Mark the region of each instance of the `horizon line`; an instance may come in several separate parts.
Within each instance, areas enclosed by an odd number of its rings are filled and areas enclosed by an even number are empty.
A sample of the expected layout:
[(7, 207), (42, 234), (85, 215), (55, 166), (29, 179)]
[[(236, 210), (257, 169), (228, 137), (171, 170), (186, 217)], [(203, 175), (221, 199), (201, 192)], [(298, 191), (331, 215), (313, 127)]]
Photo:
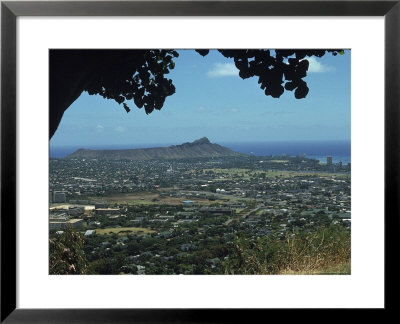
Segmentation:
[[(315, 140), (311, 139), (305, 140), (299, 140), (260, 140), (238, 141), (228, 141), (224, 140), (218, 141), (214, 141), (210, 140), (211, 143), (220, 143), (239, 144), (262, 143), (303, 143), (308, 142), (312, 143), (325, 142), (350, 142), (351, 144), (351, 139), (335, 139)], [(137, 145), (176, 145), (177, 142), (149, 142), (127, 143), (123, 143), (101, 144), (88, 144), (90, 143), (82, 144), (53, 144), (50, 142), (48, 147), (62, 147), (75, 146), (73, 147), (81, 146), (82, 148), (85, 146), (117, 146), (124, 145), (122, 146)], [(178, 143), (179, 144), (187, 143), (192, 141), (183, 141)]]

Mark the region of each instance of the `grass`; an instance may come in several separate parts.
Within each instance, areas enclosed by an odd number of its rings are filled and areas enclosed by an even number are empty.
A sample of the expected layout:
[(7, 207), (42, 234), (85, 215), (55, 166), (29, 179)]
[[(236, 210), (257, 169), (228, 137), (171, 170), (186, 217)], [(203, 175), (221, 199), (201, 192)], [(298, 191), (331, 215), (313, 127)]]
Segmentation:
[(350, 275), (351, 273), (351, 261), (347, 262), (331, 266), (324, 269), (322, 269), (322, 270), (319, 274), (335, 275), (336, 274), (346, 274)]
[[(260, 170), (255, 170), (234, 168), (228, 169), (221, 169), (215, 168), (217, 169), (204, 169), (203, 172), (212, 171), (217, 175), (224, 174), (231, 177), (238, 176), (248, 180), (252, 177), (259, 176), (264, 173), (266, 178), (273, 178), (278, 177), (287, 178), (303, 176), (309, 176), (330, 177), (337, 177), (341, 178), (350, 176), (347, 174), (320, 172), (312, 172), (292, 171), (270, 170), (266, 171)], [(286, 161), (278, 161), (282, 163)]]
[[(168, 196), (164, 197), (160, 197), (159, 193), (152, 193), (148, 192), (139, 194), (135, 193), (119, 194), (112, 195), (105, 197), (101, 198), (105, 200), (111, 205), (115, 203), (119, 205), (176, 205), (174, 206), (181, 205), (183, 200), (187, 200), (186, 198), (180, 197), (170, 197)], [(206, 205), (211, 204), (216, 202), (207, 200), (209, 199), (196, 198), (190, 198), (189, 200), (195, 201), (195, 204)]]
[(311, 233), (298, 233), (294, 236), (288, 234), (283, 240), (275, 235), (261, 237), (255, 240), (244, 237), (237, 237), (233, 245), (233, 252), (229, 260), (225, 265), (225, 272), (228, 274), (351, 274), (351, 252), (350, 231), (340, 226), (331, 226), (327, 228), (321, 228)]
[(118, 228), (110, 228), (100, 229), (96, 229), (96, 234), (103, 235), (111, 234), (126, 235), (133, 233), (136, 234), (147, 234), (156, 233), (154, 232), (156, 231), (145, 228), (135, 227), (122, 227)]
[(349, 261), (350, 262), (340, 263), (335, 265), (331, 265), (324, 268), (316, 269), (309, 271), (302, 271), (284, 270), (277, 274), (290, 275), (350, 275), (351, 273), (351, 262)]

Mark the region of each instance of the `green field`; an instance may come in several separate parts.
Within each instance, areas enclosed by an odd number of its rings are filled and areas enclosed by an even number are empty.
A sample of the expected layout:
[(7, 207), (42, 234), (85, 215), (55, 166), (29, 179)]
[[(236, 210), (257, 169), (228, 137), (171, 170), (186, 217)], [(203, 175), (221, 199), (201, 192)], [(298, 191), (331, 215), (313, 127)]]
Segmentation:
[[(123, 205), (173, 205), (177, 206), (182, 204), (182, 201), (187, 199), (180, 197), (171, 197), (167, 196), (161, 198), (159, 192), (142, 192), (140, 193), (129, 193), (113, 194), (103, 198), (108, 201), (110, 205), (114, 204)], [(208, 199), (194, 198), (190, 198), (198, 205), (205, 204), (207, 205), (211, 203)], [(97, 197), (91, 197), (94, 201)]]
[(250, 179), (250, 177), (260, 176), (260, 174), (265, 174), (266, 178), (272, 178), (279, 177), (286, 178), (304, 176), (308, 176), (331, 177), (349, 177), (349, 174), (336, 173), (318, 172), (312, 172), (290, 171), (270, 170), (266, 171), (260, 170), (255, 170), (235, 168), (227, 169), (220, 169), (217, 168), (213, 169), (204, 169), (203, 172), (212, 171), (216, 174), (220, 175), (224, 174), (230, 177), (234, 176), (238, 176), (246, 179)]
[(112, 228), (98, 229), (97, 228), (95, 233), (101, 235), (107, 234), (111, 234), (126, 235), (134, 233), (135, 234), (147, 234), (156, 233), (154, 232), (156, 231), (145, 228), (135, 227), (121, 227), (119, 228)]

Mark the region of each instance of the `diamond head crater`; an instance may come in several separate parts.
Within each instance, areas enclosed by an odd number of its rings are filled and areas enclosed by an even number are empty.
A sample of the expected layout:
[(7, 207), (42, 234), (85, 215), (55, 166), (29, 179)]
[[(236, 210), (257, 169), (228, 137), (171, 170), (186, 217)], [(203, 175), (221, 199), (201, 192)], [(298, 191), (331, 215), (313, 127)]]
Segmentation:
[(198, 158), (225, 157), (242, 156), (246, 156), (246, 154), (239, 153), (218, 144), (211, 143), (207, 137), (204, 137), (197, 140), (179, 145), (172, 145), (167, 147), (145, 148), (132, 149), (110, 150), (79, 149), (66, 157), (69, 158), (83, 158), (94, 159), (117, 160), (150, 160), (175, 159)]

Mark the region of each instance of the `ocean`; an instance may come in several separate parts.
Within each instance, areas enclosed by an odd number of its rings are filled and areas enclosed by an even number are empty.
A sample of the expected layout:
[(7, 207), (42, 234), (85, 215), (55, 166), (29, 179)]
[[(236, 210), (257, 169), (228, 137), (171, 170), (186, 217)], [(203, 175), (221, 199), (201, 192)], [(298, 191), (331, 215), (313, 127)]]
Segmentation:
[[(304, 154), (309, 158), (317, 159), (322, 162), (326, 162), (327, 156), (331, 156), (334, 163), (342, 162), (344, 164), (351, 163), (351, 145), (350, 141), (321, 141), (285, 142), (260, 142), (238, 143), (220, 142), (219, 144), (227, 147), (237, 152), (249, 154), (257, 156), (283, 156), (281, 155), (298, 156)], [(178, 145), (175, 143), (170, 144), (134, 144), (130, 145), (126, 144), (120, 145), (99, 145), (77, 146), (54, 146), (50, 145), (50, 157), (55, 158), (62, 158), (75, 151), (80, 148), (95, 149), (128, 149), (152, 147), (160, 147), (172, 145)]]
[(297, 156), (304, 154), (309, 158), (317, 159), (322, 162), (327, 162), (327, 156), (331, 156), (334, 163), (342, 162), (344, 165), (351, 162), (351, 141), (320, 141), (286, 142), (275, 142), (239, 143), (221, 143), (221, 145), (228, 147), (237, 152), (249, 154), (257, 156), (280, 156), (284, 155)]

